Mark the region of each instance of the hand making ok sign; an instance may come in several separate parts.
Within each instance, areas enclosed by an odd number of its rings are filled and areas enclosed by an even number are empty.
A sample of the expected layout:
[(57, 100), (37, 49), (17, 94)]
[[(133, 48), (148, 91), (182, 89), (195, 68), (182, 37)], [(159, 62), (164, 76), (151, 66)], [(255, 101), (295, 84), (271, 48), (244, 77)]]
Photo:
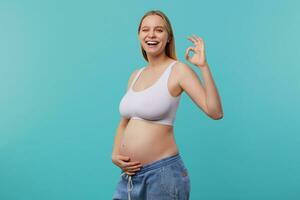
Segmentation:
[[(205, 66), (207, 63), (205, 53), (204, 43), (202, 39), (202, 38), (199, 37), (195, 35), (187, 38), (194, 43), (195, 47), (188, 47), (185, 53), (185, 58), (190, 62), (195, 65), (199, 67)], [(192, 57), (189, 56), (189, 51), (193, 51), (194, 55), (193, 53)]]

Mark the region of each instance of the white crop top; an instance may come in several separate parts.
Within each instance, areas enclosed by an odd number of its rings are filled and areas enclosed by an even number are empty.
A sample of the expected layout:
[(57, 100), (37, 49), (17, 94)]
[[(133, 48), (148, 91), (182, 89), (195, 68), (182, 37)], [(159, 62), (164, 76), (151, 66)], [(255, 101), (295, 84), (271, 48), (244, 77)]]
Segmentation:
[(122, 116), (127, 118), (145, 120), (155, 123), (170, 125), (172, 126), (175, 120), (176, 112), (180, 102), (181, 94), (175, 97), (170, 94), (167, 85), (168, 79), (170, 75), (172, 68), (177, 61), (174, 61), (168, 66), (159, 78), (154, 84), (147, 88), (141, 91), (133, 91), (133, 86), (139, 77), (141, 73), (145, 67), (142, 67), (137, 73), (130, 87), (125, 94), (121, 100), (119, 106), (119, 111)]

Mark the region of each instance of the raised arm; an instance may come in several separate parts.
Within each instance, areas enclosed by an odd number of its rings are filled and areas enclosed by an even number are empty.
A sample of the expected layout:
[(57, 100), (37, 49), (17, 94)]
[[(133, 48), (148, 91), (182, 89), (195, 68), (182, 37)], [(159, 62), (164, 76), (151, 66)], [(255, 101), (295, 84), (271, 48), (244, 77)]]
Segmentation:
[(208, 116), (215, 120), (223, 118), (223, 113), (220, 98), (216, 87), (213, 79), (210, 73), (208, 68), (202, 70), (203, 77), (205, 84), (205, 88), (202, 84), (196, 72), (185, 63), (180, 63), (177, 69), (178, 69), (180, 75), (179, 82), (180, 87), (184, 90), (197, 106)]
[[(204, 84), (202, 84), (196, 72), (185, 63), (179, 63), (183, 66), (178, 67), (180, 71), (179, 85), (190, 97), (197, 105), (199, 107), (210, 117), (215, 120), (223, 118), (223, 112), (220, 97), (218, 93), (217, 88), (214, 81), (207, 62), (205, 56), (204, 43), (201, 38), (197, 37), (198, 36), (194, 36), (189, 38), (195, 45), (195, 47), (189, 47), (185, 54), (185, 58), (190, 62), (196, 66), (201, 72), (203, 76)], [(193, 51), (194, 55), (191, 57), (188, 56), (189, 51)]]

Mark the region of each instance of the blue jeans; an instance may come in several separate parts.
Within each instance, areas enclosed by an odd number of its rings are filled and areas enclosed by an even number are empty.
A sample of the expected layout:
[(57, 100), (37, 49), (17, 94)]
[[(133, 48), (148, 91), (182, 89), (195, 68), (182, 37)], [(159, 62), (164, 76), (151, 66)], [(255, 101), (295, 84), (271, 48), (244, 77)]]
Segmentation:
[(189, 200), (190, 188), (190, 180), (189, 176), (188, 171), (183, 162), (179, 153), (178, 154), (164, 158), (146, 165), (142, 166), (141, 169), (131, 176), (122, 171), (120, 180), (117, 185), (116, 189), (113, 195), (113, 200)]

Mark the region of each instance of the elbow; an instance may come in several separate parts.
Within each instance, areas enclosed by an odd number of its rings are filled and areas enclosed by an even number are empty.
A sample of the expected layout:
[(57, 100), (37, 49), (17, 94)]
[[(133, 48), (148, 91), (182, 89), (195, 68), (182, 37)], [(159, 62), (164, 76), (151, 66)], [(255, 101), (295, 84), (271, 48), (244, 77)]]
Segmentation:
[(207, 115), (209, 117), (214, 120), (219, 120), (223, 118), (224, 114), (223, 115), (223, 110), (221, 109), (216, 109), (218, 108), (212, 109), (208, 109), (208, 107), (205, 111), (205, 112)]
[(224, 115), (222, 114), (224, 113), (215, 113), (217, 114), (209, 115), (212, 119), (217, 120), (218, 120), (222, 119)]

